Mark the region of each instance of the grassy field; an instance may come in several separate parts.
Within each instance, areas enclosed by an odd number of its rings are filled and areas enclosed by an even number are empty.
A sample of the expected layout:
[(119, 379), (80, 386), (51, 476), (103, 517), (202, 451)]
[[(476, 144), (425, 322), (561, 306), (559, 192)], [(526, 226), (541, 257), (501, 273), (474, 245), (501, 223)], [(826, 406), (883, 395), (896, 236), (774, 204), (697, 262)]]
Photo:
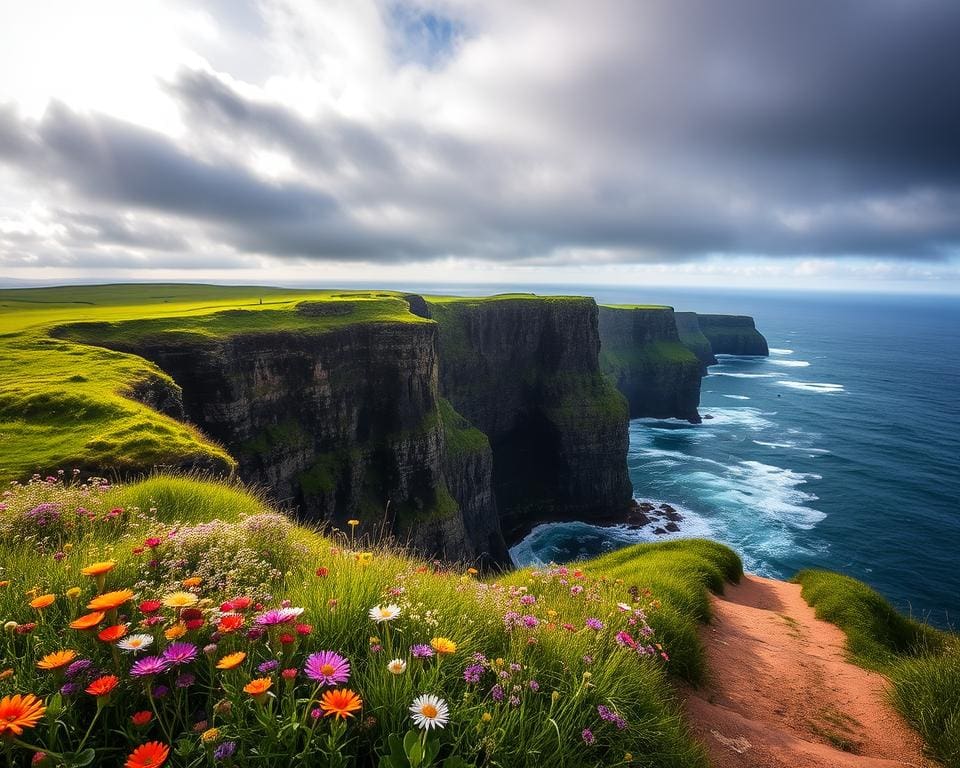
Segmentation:
[(880, 595), (861, 582), (836, 573), (816, 570), (799, 572), (795, 578), (802, 586), (802, 595), (815, 610), (818, 617), (836, 624), (846, 633), (849, 652), (855, 662), (885, 674), (892, 682), (892, 703), (921, 734), (932, 754), (950, 768), (960, 768), (960, 637), (951, 633), (942, 632), (900, 614)]
[[(0, 511), (0, 621), (0, 697), (31, 693), (43, 700), (47, 713), (14, 741), (5, 742), (15, 765), (27, 765), (34, 750), (48, 752), (66, 764), (120, 765), (137, 745), (156, 741), (171, 748), (171, 765), (188, 766), (219, 764), (246, 765), (413, 765), (418, 755), (434, 755), (436, 765), (565, 766), (706, 766), (702, 751), (690, 738), (675, 701), (670, 676), (697, 681), (704, 668), (695, 626), (709, 615), (707, 593), (740, 576), (740, 561), (729, 549), (703, 540), (640, 546), (570, 567), (517, 571), (487, 582), (467, 570), (409, 558), (383, 542), (367, 539), (367, 520), (346, 531), (319, 532), (296, 526), (238, 485), (163, 475), (126, 486), (78, 485), (52, 480), (13, 486)], [(432, 732), (418, 729), (410, 715), (410, 705), (421, 693), (439, 696), (450, 720)], [(330, 686), (314, 680), (317, 670), (306, 659), (320, 651), (333, 651), (350, 662), (349, 676)], [(328, 717), (318, 702), (333, 688), (348, 688), (363, 700), (352, 718)], [(97, 595), (130, 589), (90, 630), (69, 628)], [(149, 677), (135, 675), (134, 661), (163, 654), (173, 661)], [(285, 623), (261, 626), (256, 618), (286, 605), (303, 611)], [(392, 604), (400, 608), (395, 620), (376, 623), (367, 615), (373, 606)], [(37, 666), (49, 653), (75, 652), (63, 667), (46, 670)], [(151, 647), (143, 652), (123, 650), (124, 638), (144, 635)], [(225, 656), (247, 654), (233, 670), (218, 669)], [(82, 574), (85, 566), (108, 562), (103, 576)], [(116, 685), (106, 697), (87, 692), (105, 684)]]

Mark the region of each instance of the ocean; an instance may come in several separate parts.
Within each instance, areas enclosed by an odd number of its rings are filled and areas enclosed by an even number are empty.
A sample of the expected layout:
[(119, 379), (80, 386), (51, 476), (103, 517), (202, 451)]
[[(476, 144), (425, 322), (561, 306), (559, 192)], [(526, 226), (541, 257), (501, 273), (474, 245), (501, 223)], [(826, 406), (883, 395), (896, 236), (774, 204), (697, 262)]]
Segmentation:
[[(722, 357), (702, 383), (701, 424), (644, 419), (631, 422), (628, 460), (635, 498), (673, 505), (683, 515), (679, 532), (667, 536), (704, 536), (727, 543), (740, 553), (749, 572), (786, 579), (801, 568), (818, 567), (842, 572), (869, 583), (902, 610), (941, 626), (956, 626), (960, 611), (960, 300), (954, 297), (685, 291), (654, 288), (639, 290), (578, 288), (603, 303), (665, 303), (681, 310), (752, 315), (771, 348), (770, 358)], [(566, 522), (541, 525), (510, 550), (518, 565), (567, 561), (642, 541), (662, 540), (650, 527), (639, 530)], [(538, 293), (571, 292), (554, 288), (532, 287)]]

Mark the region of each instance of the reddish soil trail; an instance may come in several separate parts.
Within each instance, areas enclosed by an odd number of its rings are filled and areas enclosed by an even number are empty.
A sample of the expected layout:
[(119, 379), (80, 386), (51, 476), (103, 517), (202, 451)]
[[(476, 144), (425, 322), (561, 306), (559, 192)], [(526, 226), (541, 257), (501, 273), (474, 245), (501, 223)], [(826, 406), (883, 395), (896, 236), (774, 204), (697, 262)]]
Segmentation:
[(714, 618), (702, 631), (712, 677), (704, 688), (687, 692), (686, 707), (692, 727), (708, 750), (713, 768), (887, 768), (937, 765), (923, 756), (921, 740), (885, 700), (886, 679), (846, 661), (843, 634), (837, 627), (817, 619), (801, 596), (799, 585), (747, 575), (737, 586), (728, 586), (725, 595), (713, 598)]

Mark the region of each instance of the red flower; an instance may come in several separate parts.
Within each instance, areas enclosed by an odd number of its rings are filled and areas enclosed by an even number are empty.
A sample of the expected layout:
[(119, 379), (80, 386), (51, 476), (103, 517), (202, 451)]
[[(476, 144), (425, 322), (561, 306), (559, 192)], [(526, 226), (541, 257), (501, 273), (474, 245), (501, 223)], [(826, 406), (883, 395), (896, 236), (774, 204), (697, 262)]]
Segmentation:
[(142, 727), (148, 724), (152, 719), (153, 715), (151, 711), (147, 710), (143, 710), (135, 713), (131, 716), (131, 721), (135, 726)]
[(218, 624), (218, 630), (223, 633), (229, 633), (240, 629), (243, 625), (244, 621), (243, 617), (238, 614), (229, 613), (223, 616), (222, 616)]
[(313, 629), (312, 625), (304, 624), (296, 624), (296, 630), (297, 634), (301, 636), (306, 636), (311, 634)]
[(185, 621), (190, 621), (203, 618), (203, 613), (200, 609), (194, 608), (186, 608), (180, 612), (180, 618)]
[(281, 675), (285, 680), (292, 680), (296, 678), (298, 671), (296, 668), (289, 668), (282, 670)]
[(253, 602), (251, 598), (245, 597), (238, 597), (230, 601), (234, 610), (243, 611), (250, 607)]
[(162, 607), (162, 603), (157, 600), (144, 600), (139, 605), (140, 611), (146, 614), (151, 614), (157, 612)]
[(280, 642), (284, 645), (288, 645), (293, 644), (296, 640), (295, 636), (288, 633), (285, 633), (280, 636)]
[(185, 621), (185, 623), (188, 630), (195, 630), (200, 628), (204, 625), (204, 621), (202, 618)]
[(102, 697), (110, 694), (119, 682), (119, 678), (113, 675), (107, 675), (94, 679), (86, 689), (87, 693), (96, 697)]
[(145, 551), (143, 547), (134, 547), (132, 551), (133, 554), (139, 555), (143, 553)]
[(329, 574), (329, 570), (326, 566), (322, 566), (316, 569), (316, 575), (319, 577), (325, 577)]
[(158, 537), (150, 537), (145, 540), (145, 546), (151, 549), (155, 549), (157, 547), (162, 543), (162, 539)]
[(136, 748), (130, 755), (125, 763), (125, 768), (160, 768), (165, 762), (169, 755), (169, 747), (159, 742), (153, 741), (142, 745)]

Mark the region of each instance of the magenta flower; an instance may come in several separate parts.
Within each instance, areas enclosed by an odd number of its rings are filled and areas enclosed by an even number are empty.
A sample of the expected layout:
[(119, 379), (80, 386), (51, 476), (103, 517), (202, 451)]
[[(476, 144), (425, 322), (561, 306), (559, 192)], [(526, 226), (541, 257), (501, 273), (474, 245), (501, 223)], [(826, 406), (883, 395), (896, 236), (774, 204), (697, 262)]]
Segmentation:
[(593, 630), (598, 631), (602, 630), (604, 627), (603, 623), (599, 619), (592, 617), (587, 618), (585, 623), (587, 627)]
[(433, 656), (434, 652), (430, 645), (424, 644), (416, 644), (411, 647), (411, 655), (415, 658), (429, 658)]
[(350, 677), (350, 664), (346, 658), (332, 651), (322, 651), (310, 655), (305, 662), (304, 672), (309, 678), (322, 685), (335, 685), (345, 683)]
[(596, 740), (594, 735), (591, 730), (587, 728), (582, 731), (581, 737), (585, 744), (590, 745), (594, 744), (595, 740)]
[(135, 677), (147, 677), (160, 674), (167, 670), (169, 662), (161, 656), (148, 656), (136, 661), (131, 667), (130, 674)]
[(163, 657), (171, 666), (177, 666), (190, 663), (197, 658), (198, 650), (195, 644), (187, 642), (175, 642), (166, 647), (163, 652)]
[(264, 626), (274, 626), (291, 622), (304, 612), (303, 608), (286, 607), (282, 608), (269, 610), (255, 617), (254, 622), (259, 625)]

